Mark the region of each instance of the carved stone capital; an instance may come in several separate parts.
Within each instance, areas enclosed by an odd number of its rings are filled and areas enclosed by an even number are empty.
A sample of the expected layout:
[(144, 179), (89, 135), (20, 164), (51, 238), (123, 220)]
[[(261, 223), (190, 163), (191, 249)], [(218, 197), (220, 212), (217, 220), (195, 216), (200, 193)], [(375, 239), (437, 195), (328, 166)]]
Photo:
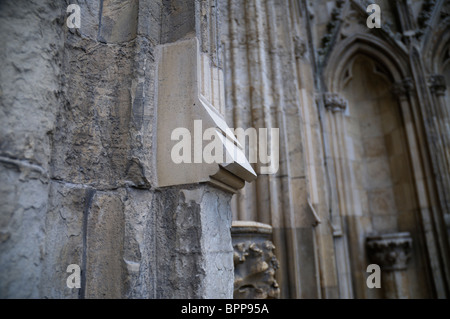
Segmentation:
[(300, 59), (304, 58), (307, 51), (306, 41), (297, 35), (293, 38), (294, 47), (294, 51), (296, 59)]
[(394, 84), (392, 88), (392, 91), (397, 97), (402, 98), (406, 97), (414, 87), (413, 81), (409, 78), (407, 78), (403, 80)]
[(347, 106), (347, 100), (338, 94), (336, 93), (325, 93), (324, 96), (324, 101), (326, 109), (335, 113), (338, 112), (343, 112), (346, 110)]
[(388, 234), (379, 236), (369, 237), (367, 239), (366, 245), (369, 258), (372, 262), (378, 264), (384, 270), (403, 270), (407, 268), (407, 264), (411, 256), (412, 244), (412, 239), (409, 233), (395, 233), (393, 234)]
[(278, 268), (278, 262), (274, 253), (275, 245), (269, 240), (273, 229), (270, 225), (253, 222), (234, 221), (231, 229), (234, 252), (234, 265), (235, 269), (234, 294), (234, 299), (277, 299), (280, 295), (280, 290), (277, 282), (275, 278), (275, 273)]
[(428, 80), (428, 86), (430, 87), (430, 91), (434, 94), (438, 95), (439, 96), (445, 95), (446, 88), (445, 77), (442, 75), (437, 74), (433, 75), (430, 75), (427, 80)]

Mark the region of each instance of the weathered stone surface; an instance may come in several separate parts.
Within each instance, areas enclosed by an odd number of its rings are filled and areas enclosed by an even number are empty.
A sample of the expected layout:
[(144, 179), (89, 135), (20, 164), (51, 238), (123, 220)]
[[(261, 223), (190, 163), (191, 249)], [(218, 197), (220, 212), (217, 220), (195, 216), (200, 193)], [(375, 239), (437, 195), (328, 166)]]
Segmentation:
[(126, 275), (125, 284), (127, 287), (125, 297), (130, 298), (155, 298), (155, 292), (156, 286), (155, 279), (156, 269), (155, 265), (156, 261), (157, 251), (155, 251), (156, 239), (156, 226), (155, 221), (157, 212), (153, 207), (154, 197), (154, 193), (150, 191), (128, 188), (123, 202), (124, 206), (125, 227), (124, 230), (124, 247), (123, 258), (126, 268)]
[(122, 298), (127, 287), (123, 284), (125, 275), (125, 262), (123, 257), (124, 251), (124, 239), (125, 219), (122, 199), (123, 191), (115, 192), (96, 192), (91, 195), (87, 219), (86, 232), (86, 243), (84, 260), (85, 282), (85, 287), (81, 290), (82, 297), (89, 298)]
[[(280, 128), (280, 168), (277, 174), (261, 176), (235, 197), (233, 218), (272, 224), (272, 240), (280, 267), (276, 274), (282, 298), (382, 298), (448, 298), (450, 285), (449, 114), (449, 3), (444, 1), (410, 1), (379, 1), (383, 12), (382, 29), (366, 29), (366, 1), (200, 0), (106, 0), (98, 1), (0, 0), (0, 297), (9, 298), (213, 298), (233, 297), (233, 264), (230, 234), (230, 194), (217, 189), (224, 184), (203, 184), (194, 178), (186, 185), (158, 189), (157, 147), (159, 126), (169, 128), (180, 109), (188, 99), (168, 100), (170, 109), (160, 102), (162, 81), (180, 81), (177, 87), (166, 82), (168, 96), (195, 85), (185, 86), (187, 59), (174, 68), (170, 79), (159, 63), (163, 48), (189, 39), (199, 41), (200, 94), (212, 104), (217, 116), (226, 114), (229, 127)], [(385, 292), (366, 287), (366, 237), (385, 232), (409, 232), (414, 243), (407, 269), (387, 270), (384, 280)], [(67, 5), (74, 1), (81, 7), (81, 29), (66, 28)], [(66, 285), (68, 263), (82, 267), (81, 289), (69, 289)], [(222, 166), (217, 176), (236, 189), (244, 185)], [(387, 256), (403, 256), (387, 249)], [(161, 107), (169, 111), (167, 116), (161, 116)], [(175, 173), (183, 177), (189, 168)], [(260, 172), (261, 164), (252, 168)]]
[(54, 127), (55, 118), (60, 104), (59, 99), (62, 51), (62, 33), (61, 4), (56, 4), (50, 1), (29, 3), (28, 1), (3, 1), (0, 5), (0, 58), (2, 62), (2, 71), (0, 75), (0, 86), (1, 98), (0, 117), (2, 121), (0, 127), (0, 156), (28, 161), (48, 170), (51, 147), (52, 131)]
[(81, 294), (81, 289), (71, 289), (67, 287), (67, 279), (70, 274), (66, 272), (69, 265), (74, 264), (79, 266), (84, 272), (83, 265), (83, 255), (85, 252), (86, 240), (85, 217), (88, 213), (88, 209), (92, 195), (93, 189), (71, 184), (67, 184), (56, 182), (51, 182), (49, 192), (48, 209), (44, 219), (45, 225), (44, 256), (42, 260), (43, 267), (40, 285), (40, 290), (43, 298), (80, 298)]
[(232, 298), (233, 266), (230, 228), (231, 224), (231, 216), (229, 203), (230, 195), (225, 193), (218, 192), (210, 186), (199, 186), (191, 189), (166, 189), (167, 196), (157, 196), (153, 209), (167, 213), (155, 215), (156, 237), (156, 247), (155, 274), (156, 281), (154, 291), (154, 297), (159, 298)]
[(134, 39), (137, 33), (138, 13), (139, 0), (107, 0), (102, 2), (102, 15), (100, 21), (100, 30), (98, 40), (102, 42), (113, 43), (126, 42)]
[(0, 210), (0, 298), (36, 298), (40, 296), (39, 290), (45, 250), (45, 218), (47, 210), (48, 184), (37, 178), (30, 178), (25, 169), (13, 164), (6, 164), (0, 161), (0, 178), (2, 182), (0, 186), (1, 203)]
[(66, 53), (66, 93), (67, 105), (63, 108), (58, 121), (58, 127), (55, 131), (53, 158), (53, 178), (78, 183), (90, 184), (99, 187), (117, 187), (124, 179), (128, 163), (129, 145), (130, 138), (128, 133), (131, 109), (131, 99), (130, 92), (132, 73), (132, 63), (134, 48), (134, 44), (115, 45), (111, 46), (91, 41), (74, 39)]
[(62, 50), (62, 4), (49, 1), (30, 2), (26, 1), (1, 1), (0, 6), (0, 58), (1, 62), (0, 83), (0, 172), (2, 182), (0, 188), (0, 298), (36, 298), (40, 297), (39, 286), (43, 267), (45, 231), (45, 220), (47, 208), (49, 167), (55, 118), (60, 105), (60, 85)]

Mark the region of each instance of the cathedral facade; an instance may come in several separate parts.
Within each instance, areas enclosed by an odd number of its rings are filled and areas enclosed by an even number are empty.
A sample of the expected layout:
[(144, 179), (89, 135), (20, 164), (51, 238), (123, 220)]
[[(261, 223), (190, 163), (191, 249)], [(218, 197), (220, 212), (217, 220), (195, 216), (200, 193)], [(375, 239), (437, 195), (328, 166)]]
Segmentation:
[(45, 1), (1, 1), (0, 6), (1, 71), (0, 76), (0, 177), (0, 298), (260, 298), (311, 299), (450, 298), (450, 27), (450, 0), (153, 0)]

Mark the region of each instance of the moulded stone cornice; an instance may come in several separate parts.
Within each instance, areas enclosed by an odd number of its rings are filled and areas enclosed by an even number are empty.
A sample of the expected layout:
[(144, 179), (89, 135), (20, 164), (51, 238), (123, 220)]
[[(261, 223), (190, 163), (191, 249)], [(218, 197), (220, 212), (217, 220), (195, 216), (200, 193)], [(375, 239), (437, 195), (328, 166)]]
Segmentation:
[(427, 80), (428, 80), (428, 84), (432, 93), (438, 95), (438, 96), (445, 95), (446, 87), (445, 78), (443, 75), (435, 74), (434, 75), (430, 75)]
[(396, 96), (401, 97), (405, 97), (413, 90), (414, 86), (413, 81), (409, 78), (407, 78), (403, 80), (394, 84), (392, 88), (392, 91)]
[(347, 100), (337, 93), (325, 93), (324, 96), (324, 101), (326, 109), (335, 113), (338, 112), (344, 112), (346, 109), (348, 104)]
[(395, 233), (393, 234), (387, 234), (378, 236), (368, 237), (366, 242), (366, 246), (369, 258), (372, 262), (381, 266), (383, 270), (403, 270), (407, 268), (407, 264), (411, 256), (412, 246), (412, 239), (409, 233)]

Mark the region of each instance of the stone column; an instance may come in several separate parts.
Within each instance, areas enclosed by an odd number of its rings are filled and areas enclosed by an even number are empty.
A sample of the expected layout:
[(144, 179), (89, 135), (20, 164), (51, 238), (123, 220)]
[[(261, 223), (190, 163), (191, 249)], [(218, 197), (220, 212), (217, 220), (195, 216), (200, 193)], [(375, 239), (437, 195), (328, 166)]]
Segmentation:
[[(442, 159), (440, 136), (436, 122), (435, 108), (434, 103), (429, 103), (420, 96), (418, 86), (411, 78), (406, 78), (394, 84), (393, 92), (397, 97), (401, 108), (413, 172), (415, 188), (420, 209), (420, 216), (423, 229), (434, 229), (434, 231), (425, 231), (424, 237), (434, 284), (439, 297), (445, 297), (446, 260), (446, 250), (439, 247), (445, 247), (445, 236), (441, 221), (441, 209), (435, 200), (439, 200), (441, 207), (445, 207), (448, 196), (444, 186), (448, 178), (448, 170), (442, 169)], [(432, 198), (437, 190), (438, 199)], [(427, 104), (430, 107), (422, 107)], [(427, 84), (430, 86), (430, 79)], [(443, 259), (437, 256), (444, 256)]]
[[(359, 256), (358, 242), (360, 237), (357, 220), (353, 215), (359, 211), (353, 201), (358, 199), (353, 196), (353, 189), (357, 188), (352, 186), (352, 182), (355, 178), (351, 178), (352, 171), (347, 158), (347, 145), (345, 136), (346, 132), (344, 114), (348, 105), (348, 101), (340, 95), (336, 93), (324, 93), (323, 100), (326, 111), (327, 131), (331, 152), (330, 157), (330, 174), (334, 180), (334, 184), (331, 190), (333, 201), (333, 207), (331, 215), (331, 222), (336, 252), (336, 260), (337, 270), (340, 281), (340, 294), (346, 298), (351, 298), (355, 295), (360, 297), (363, 292), (353, 291), (353, 287), (361, 287), (362, 283), (352, 285), (351, 270), (351, 265), (356, 269), (360, 269), (362, 261), (357, 258), (350, 258), (349, 256), (353, 250), (353, 256)], [(348, 222), (348, 231), (344, 233), (343, 229), (346, 222)]]
[(435, 140), (438, 145), (438, 151), (440, 154), (441, 175), (443, 191), (445, 196), (443, 207), (446, 213), (450, 213), (450, 199), (448, 195), (450, 191), (450, 137), (449, 108), (446, 104), (445, 95), (446, 88), (445, 77), (442, 75), (435, 74), (428, 77), (427, 81), (433, 100), (433, 115), (432, 117), (436, 135)]
[(369, 260), (374, 263), (380, 266), (381, 272), (382, 288), (387, 299), (408, 299), (409, 297), (407, 273), (406, 275), (407, 264), (411, 256), (412, 246), (412, 239), (409, 233), (396, 233), (392, 234), (387, 234), (378, 236), (368, 237), (366, 244)]
[(278, 261), (274, 253), (275, 247), (270, 239), (272, 232), (272, 226), (255, 222), (235, 221), (232, 225), (232, 237), (234, 252), (234, 265), (235, 269), (234, 290), (234, 299), (278, 299), (280, 296), (280, 290), (277, 282), (275, 278), (275, 273), (278, 268)]
[[(325, 109), (327, 110), (328, 127), (330, 142), (330, 146), (332, 153), (333, 160), (336, 162), (341, 158), (341, 148), (338, 146), (344, 146), (345, 142), (342, 137), (343, 124), (343, 118), (342, 113), (347, 109), (347, 102), (343, 97), (336, 93), (325, 93), (323, 97)], [(333, 233), (336, 238), (342, 235), (342, 229), (341, 218), (339, 210), (333, 210), (332, 219)], [(337, 186), (338, 188), (345, 183), (341, 180), (345, 176), (344, 172), (335, 172)], [(338, 203), (343, 202), (343, 198), (337, 198), (337, 192), (334, 192)], [(342, 167), (339, 163), (335, 163), (333, 167)]]
[[(450, 110), (445, 97), (446, 89), (445, 77), (443, 75), (435, 74), (428, 77), (428, 83), (434, 102), (436, 106), (437, 114), (436, 118), (439, 129), (439, 132), (443, 140), (443, 145), (441, 145), (444, 159), (443, 158), (444, 163), (443, 164), (447, 178), (443, 181), (444, 183), (445, 194), (449, 194), (450, 190), (450, 175), (449, 177), (450, 168)], [(445, 210), (443, 215), (448, 234), (450, 234), (450, 199), (446, 195)]]
[[(321, 249), (327, 252), (333, 248), (317, 248), (313, 225), (315, 221), (307, 197), (316, 199), (316, 195), (309, 197), (310, 181), (314, 179), (309, 173), (314, 170), (308, 170), (306, 158), (308, 150), (305, 146), (306, 137), (301, 113), (303, 107), (309, 106), (310, 81), (301, 86), (301, 74), (308, 79), (307, 62), (300, 67), (295, 62), (304, 54), (300, 38), (304, 38), (303, 25), (297, 24), (296, 19), (300, 19), (295, 2), (249, 0), (249, 1), (232, 0), (218, 2), (224, 13), (223, 25), (224, 35), (223, 45), (225, 49), (225, 78), (227, 82), (227, 117), (234, 122), (234, 128), (268, 128), (279, 128), (279, 171), (275, 174), (259, 175), (257, 180), (239, 193), (234, 202), (233, 220), (250, 220), (272, 225), (273, 229), (272, 239), (274, 244), (283, 249), (277, 249), (277, 257), (281, 265), (277, 277), (283, 298), (318, 298), (321, 294), (318, 266), (322, 265), (312, 256)], [(255, 163), (254, 168), (258, 174), (264, 165)], [(311, 144), (315, 146), (314, 137), (309, 136)], [(333, 285), (327, 282), (327, 287)]]

